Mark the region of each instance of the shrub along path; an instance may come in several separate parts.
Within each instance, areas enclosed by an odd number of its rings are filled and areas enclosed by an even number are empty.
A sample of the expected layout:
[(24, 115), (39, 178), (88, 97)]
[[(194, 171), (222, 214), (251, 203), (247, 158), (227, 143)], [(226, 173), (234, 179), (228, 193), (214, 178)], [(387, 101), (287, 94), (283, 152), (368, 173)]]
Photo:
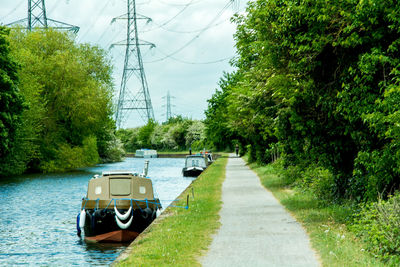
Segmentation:
[(226, 179), (223, 184), (222, 191), (222, 208), (220, 212), (221, 227), (215, 236), (207, 254), (201, 260), (203, 266), (319, 266), (315, 252), (311, 249), (309, 240), (304, 230), (295, 220), (261, 184), (257, 175), (247, 167), (242, 159), (230, 157), (226, 169)]

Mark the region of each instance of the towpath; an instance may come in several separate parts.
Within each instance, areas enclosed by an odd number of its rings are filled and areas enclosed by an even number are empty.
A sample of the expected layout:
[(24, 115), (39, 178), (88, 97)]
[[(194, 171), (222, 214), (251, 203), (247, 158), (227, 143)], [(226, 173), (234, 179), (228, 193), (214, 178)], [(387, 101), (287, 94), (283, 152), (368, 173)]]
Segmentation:
[(222, 191), (222, 208), (220, 212), (221, 227), (215, 236), (207, 254), (200, 261), (203, 266), (282, 266), (305, 266), (310, 267), (319, 265), (315, 252), (311, 248), (308, 237), (303, 229), (299, 224), (261, 184), (257, 175), (247, 167), (241, 158), (230, 157), (226, 169), (226, 179), (223, 184)]

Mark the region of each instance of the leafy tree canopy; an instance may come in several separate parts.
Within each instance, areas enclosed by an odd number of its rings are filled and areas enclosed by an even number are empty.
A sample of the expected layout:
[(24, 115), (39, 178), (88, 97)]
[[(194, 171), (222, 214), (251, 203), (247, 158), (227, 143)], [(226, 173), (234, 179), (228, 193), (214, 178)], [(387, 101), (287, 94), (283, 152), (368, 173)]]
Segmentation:
[(230, 135), (235, 136), (244, 149), (250, 149), (250, 159), (266, 162), (271, 159), (270, 154), (279, 152), (286, 168), (294, 166), (305, 169), (317, 166), (327, 170), (333, 175), (330, 188), (335, 196), (362, 199), (375, 199), (380, 193), (389, 193), (400, 186), (399, 115), (399, 111), (400, 5), (398, 1), (382, 0), (370, 1), (260, 0), (249, 2), (246, 14), (234, 16), (233, 21), (238, 25), (235, 37), (238, 55), (232, 63), (237, 69), (234, 73), (226, 75), (221, 79), (220, 88), (210, 100), (206, 116), (207, 138), (218, 145)]

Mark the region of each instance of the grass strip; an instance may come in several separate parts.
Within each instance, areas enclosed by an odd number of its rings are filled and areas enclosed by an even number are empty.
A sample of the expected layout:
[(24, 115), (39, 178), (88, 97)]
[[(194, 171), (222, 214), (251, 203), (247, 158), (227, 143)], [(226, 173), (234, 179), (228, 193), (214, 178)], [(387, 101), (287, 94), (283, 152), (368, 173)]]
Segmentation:
[[(131, 245), (131, 253), (128, 258), (118, 263), (117, 266), (200, 266), (198, 259), (211, 243), (212, 239), (212, 234), (216, 232), (220, 225), (219, 220), (219, 212), (221, 208), (221, 195), (222, 183), (225, 178), (225, 169), (227, 162), (227, 158), (220, 158), (209, 167), (183, 192), (179, 198), (181, 199), (176, 205), (185, 207), (187, 194), (190, 196), (189, 209), (176, 208), (172, 207), (167, 208), (160, 217), (135, 240)], [(194, 200), (192, 194), (192, 187), (194, 194)]]
[(272, 165), (259, 165), (254, 163), (249, 165), (259, 176), (262, 184), (271, 191), (274, 195), (286, 208), (303, 226), (306, 230), (310, 238), (313, 249), (319, 254), (322, 266), (386, 266), (381, 262), (363, 249), (363, 242), (356, 237), (353, 232), (349, 231), (346, 223), (353, 212), (351, 208), (344, 205), (328, 204), (318, 200), (312, 193), (288, 189), (282, 178), (278, 174)]

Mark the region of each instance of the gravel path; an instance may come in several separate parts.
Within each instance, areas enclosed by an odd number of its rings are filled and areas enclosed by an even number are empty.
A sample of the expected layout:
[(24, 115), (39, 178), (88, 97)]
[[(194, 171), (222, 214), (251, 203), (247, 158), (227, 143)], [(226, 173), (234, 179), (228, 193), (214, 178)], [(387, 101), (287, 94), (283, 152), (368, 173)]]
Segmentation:
[(223, 184), (222, 193), (223, 204), (220, 213), (221, 227), (215, 236), (207, 254), (200, 261), (203, 266), (301, 266), (320, 266), (315, 253), (311, 248), (308, 237), (303, 229), (273, 196), (271, 192), (267, 191), (261, 184), (257, 175), (247, 167), (242, 159), (230, 157), (226, 169), (226, 179)]

